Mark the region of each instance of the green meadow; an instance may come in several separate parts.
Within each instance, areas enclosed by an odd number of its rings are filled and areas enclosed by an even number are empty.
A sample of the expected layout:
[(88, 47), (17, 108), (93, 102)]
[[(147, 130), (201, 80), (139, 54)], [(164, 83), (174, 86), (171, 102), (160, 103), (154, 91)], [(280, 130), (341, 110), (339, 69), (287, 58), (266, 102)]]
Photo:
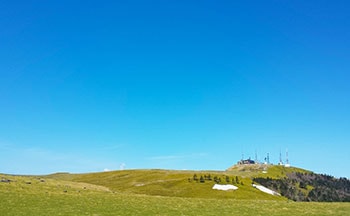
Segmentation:
[[(0, 180), (5, 180), (0, 183), (0, 215), (127, 215), (270, 215), (349, 215), (350, 209), (350, 203), (327, 203), (305, 202), (293, 202), (283, 197), (273, 196), (259, 191), (252, 187), (249, 176), (261, 174), (251, 170), (232, 170), (224, 172), (208, 171), (180, 171), (158, 170), (134, 170), (81, 174), (71, 174), (63, 173), (44, 176), (16, 176), (0, 174)], [(198, 176), (205, 175), (215, 176), (222, 178), (226, 176), (234, 177), (240, 174), (239, 190), (234, 191), (219, 191), (210, 189), (215, 184), (211, 181), (200, 183), (192, 180), (194, 173)], [(271, 175), (283, 175), (284, 171), (280, 171), (270, 168)]]

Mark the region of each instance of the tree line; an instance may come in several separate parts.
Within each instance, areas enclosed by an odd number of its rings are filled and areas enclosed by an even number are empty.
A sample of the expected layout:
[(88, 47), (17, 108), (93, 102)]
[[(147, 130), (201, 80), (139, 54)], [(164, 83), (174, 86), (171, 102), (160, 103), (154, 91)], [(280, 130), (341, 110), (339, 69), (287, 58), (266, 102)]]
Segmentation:
[(188, 181), (191, 182), (205, 183), (207, 181), (212, 181), (218, 184), (223, 183), (229, 184), (233, 184), (238, 185), (236, 184), (244, 185), (243, 181), (237, 176), (232, 177), (228, 176), (223, 176), (219, 177), (215, 175), (213, 176), (210, 174), (204, 175), (200, 175), (194, 174), (192, 178), (188, 178)]
[(278, 191), (281, 195), (286, 197), (295, 201), (308, 201), (331, 202), (350, 202), (350, 180), (346, 178), (335, 178), (332, 176), (323, 174), (307, 173), (303, 173), (298, 172), (294, 173), (287, 174), (287, 177), (281, 179), (263, 178), (253, 178), (253, 181), (273, 190)]

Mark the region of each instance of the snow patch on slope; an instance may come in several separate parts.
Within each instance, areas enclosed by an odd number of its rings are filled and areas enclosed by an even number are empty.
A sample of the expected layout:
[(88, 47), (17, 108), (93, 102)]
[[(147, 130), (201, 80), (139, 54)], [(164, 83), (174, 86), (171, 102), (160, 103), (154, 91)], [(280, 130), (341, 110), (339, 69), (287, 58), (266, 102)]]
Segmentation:
[(272, 190), (260, 185), (253, 184), (253, 187), (256, 188), (261, 191), (269, 194), (274, 195), (281, 196), (280, 194)]
[(228, 185), (223, 185), (215, 184), (212, 188), (212, 189), (221, 190), (227, 191), (228, 190), (236, 190), (239, 188), (233, 185), (227, 184)]

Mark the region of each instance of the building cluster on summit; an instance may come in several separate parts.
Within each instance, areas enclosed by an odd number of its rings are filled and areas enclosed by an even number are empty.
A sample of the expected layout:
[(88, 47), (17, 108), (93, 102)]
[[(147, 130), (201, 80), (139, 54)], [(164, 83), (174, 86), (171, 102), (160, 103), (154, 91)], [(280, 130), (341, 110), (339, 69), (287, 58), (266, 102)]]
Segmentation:
[[(239, 165), (260, 164), (264, 164), (268, 165), (273, 163), (270, 163), (269, 153), (267, 153), (267, 155), (264, 159), (264, 163), (260, 163), (257, 158), (257, 154), (255, 157), (256, 157), (255, 160), (253, 160), (250, 158), (247, 159), (243, 159), (243, 155), (241, 160), (236, 163)], [(280, 159), (278, 165), (284, 166), (286, 167), (290, 167), (290, 165), (288, 157), (288, 151), (286, 151), (286, 161), (284, 164), (282, 160), (282, 155), (280, 151)]]

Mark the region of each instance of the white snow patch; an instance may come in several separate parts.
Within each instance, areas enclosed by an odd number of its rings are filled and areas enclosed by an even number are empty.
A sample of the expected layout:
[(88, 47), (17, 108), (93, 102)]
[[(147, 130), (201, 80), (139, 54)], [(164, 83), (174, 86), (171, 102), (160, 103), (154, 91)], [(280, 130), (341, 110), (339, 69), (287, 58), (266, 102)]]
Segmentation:
[(106, 168), (102, 171), (107, 172), (111, 171), (109, 170), (111, 169)]
[(239, 188), (233, 185), (227, 184), (228, 185), (223, 185), (215, 184), (212, 188), (212, 189), (221, 190), (227, 191), (228, 190), (236, 190)]
[(261, 191), (269, 194), (274, 195), (280, 196), (280, 194), (272, 190), (260, 185), (253, 184), (253, 187), (256, 188)]

